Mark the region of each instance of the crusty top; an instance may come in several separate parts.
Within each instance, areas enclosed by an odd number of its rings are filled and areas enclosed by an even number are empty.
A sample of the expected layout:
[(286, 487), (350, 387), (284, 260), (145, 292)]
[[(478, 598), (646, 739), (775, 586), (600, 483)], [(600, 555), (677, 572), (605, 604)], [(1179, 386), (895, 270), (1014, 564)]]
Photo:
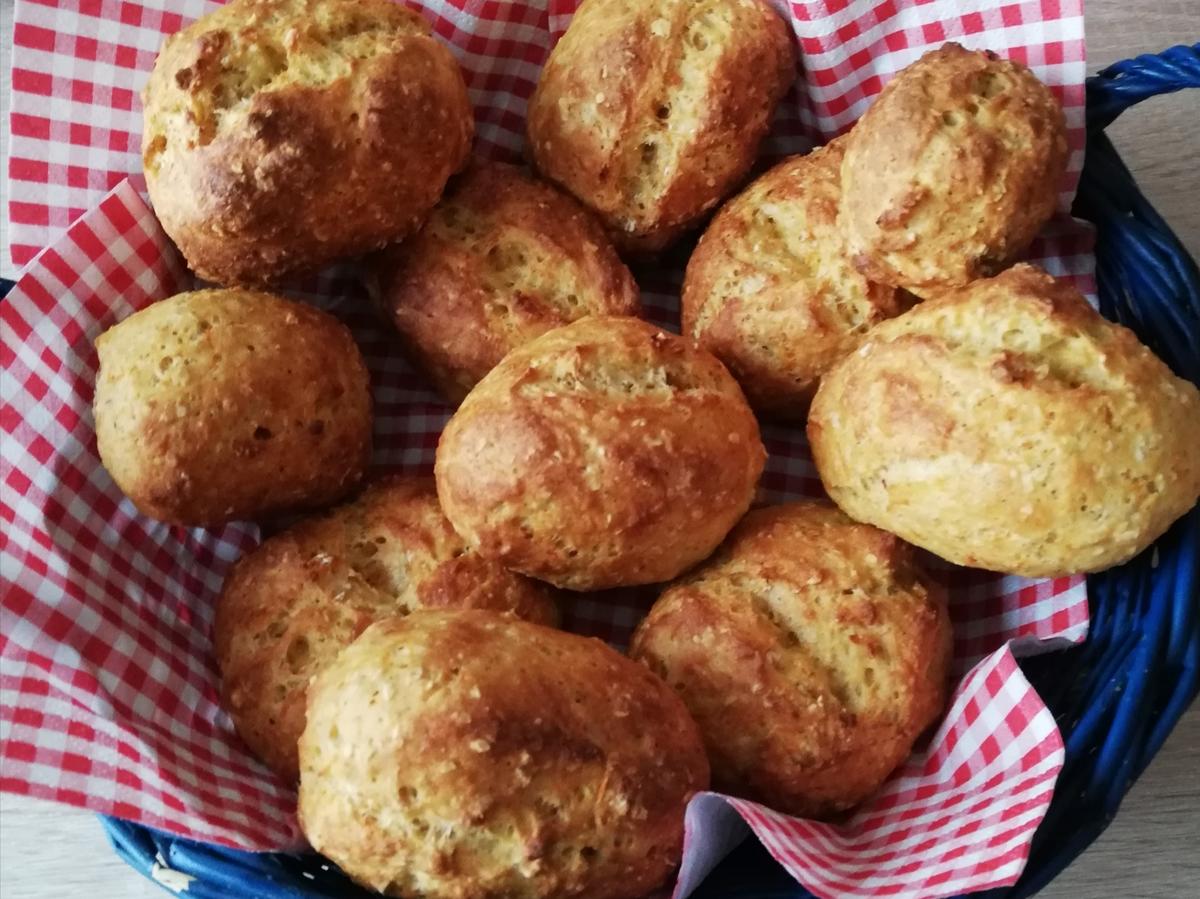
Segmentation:
[(530, 103), (527, 123), (530, 151), (539, 171), (568, 189), (601, 216), (619, 248), (649, 253), (663, 248), (733, 189), (749, 170), (776, 104), (790, 86), (795, 74), (795, 49), (788, 27), (764, 0), (585, 0), (550, 55)]
[(384, 617), (407, 614), (419, 608), (487, 608), (553, 626), (558, 620), (550, 589), (469, 552), (440, 511), (432, 477), (394, 476), (375, 481), (361, 496), (323, 516), (307, 519), (270, 538), (234, 566), (224, 585), (216, 609), (214, 640), (218, 665), (222, 673), (222, 700), (248, 745), (276, 771), (292, 783), (298, 778), (297, 742), (304, 726), (305, 692), (310, 678), (371, 624)]
[(512, 352), (470, 393), (441, 436), (435, 466), (439, 496), (447, 516), (469, 545), (512, 568), (572, 589), (594, 589), (667, 580), (711, 552), (749, 505), (766, 456), (755, 420), (737, 384), (716, 359), (681, 338), (637, 319), (596, 317), (556, 329)]
[(373, 625), (316, 678), (309, 692), (308, 724), (301, 741), (300, 821), (312, 845), (359, 881), (395, 896), (435, 899), (639, 899), (660, 885), (681, 858), (684, 807), (693, 792), (707, 788), (708, 768), (697, 730), (680, 700), (656, 676), (599, 641), (480, 611), (420, 611)]
[(369, 373), (349, 330), (333, 316), (305, 304), (268, 294), (234, 288), (186, 292), (153, 304), (110, 328), (96, 339), (99, 363), (94, 402), (98, 446), (104, 466), (143, 514), (172, 523), (203, 526), (323, 505), (340, 498), (356, 486), (370, 458), (372, 418)]
[(1029, 265), (1019, 265), (1001, 275), (946, 294), (874, 329), (859, 349), (828, 373), (814, 401), (807, 429), (820, 476), (833, 499), (855, 519), (871, 522), (956, 563), (1032, 576), (1048, 576), (1099, 570), (1126, 560), (1148, 545), (1195, 503), (1200, 490), (1200, 395), (1195, 386), (1176, 377), (1131, 331), (1104, 320), (1072, 287)]
[(167, 39), (144, 91), (143, 162), (155, 213), (198, 275), (225, 284), (259, 285), (272, 283), (289, 273), (312, 270), (338, 257), (362, 253), (412, 232), (437, 199), (447, 179), (466, 159), (473, 130), (472, 112), (458, 65), (419, 15), (387, 0), (234, 0)]
[(467, 172), (455, 180), (418, 235), (386, 252), (380, 272), (381, 299), (412, 356), (448, 399), (457, 403), (509, 351), (550, 329), (589, 315), (639, 315), (639, 290), (627, 268), (621, 263), (599, 223), (573, 198), (509, 165), (477, 160)]
[(949, 43), (903, 70), (886, 87), (849, 134), (843, 166), (842, 222), (855, 263), (872, 279), (909, 289), (922, 296), (998, 272), (1026, 248), (1054, 210), (1068, 155), (1064, 117), (1057, 99), (1023, 64)]
[(791, 157), (768, 171), (723, 207), (706, 230), (688, 263), (682, 294), (683, 331), (727, 364), (757, 411), (783, 418), (803, 418), (822, 372), (856, 346), (869, 327), (903, 310), (895, 289), (869, 281), (851, 263), (837, 221), (844, 137), (806, 155)]
[(665, 591), (636, 631), (631, 652), (676, 688), (700, 726), (710, 758), (715, 787), (797, 815), (822, 816), (856, 805), (872, 793), (908, 754), (915, 739), (942, 712), (950, 663), (951, 633), (944, 595), (917, 567), (912, 548), (890, 534), (852, 521), (828, 503), (801, 502), (750, 511), (712, 558)]

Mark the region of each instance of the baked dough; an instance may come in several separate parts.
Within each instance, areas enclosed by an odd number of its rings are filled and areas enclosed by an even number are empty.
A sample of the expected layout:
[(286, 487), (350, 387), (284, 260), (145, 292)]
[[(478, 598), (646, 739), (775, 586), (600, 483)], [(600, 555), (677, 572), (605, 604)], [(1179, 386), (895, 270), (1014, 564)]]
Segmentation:
[(590, 590), (665, 581), (707, 556), (748, 508), (766, 457), (755, 420), (736, 382), (715, 358), (679, 337), (635, 318), (588, 318), (549, 332), (512, 352), (469, 394), (442, 434), (434, 464), (440, 500), (449, 520), (474, 550), (511, 568), (569, 589)]
[(419, 234), (386, 252), (379, 270), (381, 303), (398, 330), (408, 354), (448, 400), (457, 402), (512, 349), (553, 328), (590, 315), (640, 315), (641, 307), (637, 285), (609, 242), (602, 227), (573, 198), (509, 165), (479, 160), (454, 182)]
[(923, 297), (994, 274), (1020, 256), (1055, 209), (1068, 154), (1064, 116), (1056, 97), (1024, 66), (986, 51), (971, 51), (949, 42), (905, 69), (892, 80), (849, 133), (842, 169), (842, 226), (856, 264), (870, 279), (906, 288)]
[(308, 723), (301, 740), (300, 821), (308, 840), (355, 880), (393, 896), (432, 899), (641, 899), (663, 883), (681, 859), (685, 803), (708, 784), (708, 768), (698, 731), (679, 698), (651, 672), (598, 641), (481, 611), (420, 611), (373, 625), (316, 678), (309, 690)]
[(738, 380), (755, 410), (764, 415), (782, 419), (804, 419), (821, 374), (856, 346), (870, 327), (901, 312), (905, 305), (896, 289), (869, 281), (852, 265), (837, 222), (844, 137), (826, 146), (778, 164), (723, 206), (703, 235), (689, 261), (682, 290), (682, 332), (718, 357)]
[(230, 286), (265, 286), (343, 257), (361, 254), (412, 233), (440, 196), (448, 177), (466, 161), (473, 132), (473, 116), (462, 75), (454, 58), (418, 14), (388, 0), (234, 0), (166, 39), (144, 91), (143, 164), (154, 211), (195, 272), (206, 279)]
[(826, 374), (812, 407), (807, 430), (820, 477), (831, 497), (853, 518), (876, 525), (958, 564), (1035, 577), (1097, 571), (1124, 562), (1145, 548), (1194, 505), (1200, 492), (1200, 395), (1194, 385), (1176, 377), (1131, 331), (1103, 319), (1072, 286), (1026, 264), (991, 279), (978, 281), (876, 327), (858, 350)]
[(631, 652), (676, 689), (702, 729), (716, 789), (762, 802), (777, 810), (805, 817), (825, 817), (852, 807), (869, 797), (910, 753), (915, 739), (942, 714), (953, 642), (944, 595), (915, 565), (913, 549), (888, 533), (852, 521), (828, 503), (803, 502), (755, 510), (748, 514), (713, 558), (665, 590), (635, 633)]
[(343, 497), (357, 485), (370, 458), (372, 420), (369, 375), (350, 331), (332, 316), (307, 305), (268, 294), (232, 289), (183, 293), (151, 305), (109, 329), (95, 340), (100, 363), (93, 404), (99, 453), (106, 470), (142, 513), (173, 524), (204, 526), (324, 505)]
[(374, 621), (424, 608), (485, 608), (553, 626), (558, 620), (550, 589), (469, 552), (440, 511), (432, 477), (392, 476), (372, 483), (359, 498), (320, 517), (307, 519), (272, 537), (236, 563), (226, 580), (216, 606), (214, 641), (222, 682), (222, 702), (249, 747), (284, 779), (294, 783), (299, 778), (297, 743), (304, 726), (305, 695), (309, 679)]
[(620, 250), (650, 254), (664, 248), (738, 186), (749, 171), (776, 105), (795, 79), (795, 48), (788, 26), (764, 0), (584, 0), (547, 61), (529, 107), (527, 124), (530, 153), (540, 173), (566, 188), (601, 217)]

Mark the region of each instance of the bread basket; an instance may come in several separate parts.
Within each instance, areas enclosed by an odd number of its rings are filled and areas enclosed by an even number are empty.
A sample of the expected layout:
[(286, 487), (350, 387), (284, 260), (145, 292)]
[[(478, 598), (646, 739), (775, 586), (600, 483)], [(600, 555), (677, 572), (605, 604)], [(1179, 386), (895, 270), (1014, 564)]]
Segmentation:
[[(1152, 547), (1127, 564), (1088, 578), (1092, 625), (1085, 645), (1028, 660), (1022, 666), (1055, 717), (1065, 743), (1066, 759), (1049, 812), (1037, 832), (1025, 872), (1014, 886), (995, 894), (1013, 897), (1031, 896), (1053, 879), (1107, 827), (1132, 783), (1142, 774), (1200, 688), (1200, 508), (1194, 508)], [(1130, 328), (1182, 377), (1200, 384), (1200, 268), (1144, 197), (1103, 130), (1126, 109), (1152, 96), (1200, 86), (1200, 43), (1116, 63), (1087, 81), (1087, 154), (1073, 213), (1096, 226), (1097, 277), (1101, 313)], [(172, 892), (189, 897), (251, 896), (266, 899), (370, 896), (317, 856), (241, 852), (175, 837), (127, 821), (102, 818), (115, 851), (131, 866)], [(802, 897), (811, 895), (774, 864), (758, 842), (749, 839), (709, 876), (695, 897)]]

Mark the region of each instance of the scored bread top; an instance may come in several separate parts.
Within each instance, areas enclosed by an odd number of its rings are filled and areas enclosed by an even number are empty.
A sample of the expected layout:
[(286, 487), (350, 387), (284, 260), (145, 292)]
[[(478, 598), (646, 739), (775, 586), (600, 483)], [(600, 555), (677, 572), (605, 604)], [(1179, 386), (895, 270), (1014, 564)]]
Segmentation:
[(1032, 576), (1052, 576), (1100, 570), (1129, 559), (1164, 532), (1200, 496), (1200, 395), (1195, 386), (1177, 377), (1127, 329), (1104, 320), (1073, 287), (1030, 265), (1018, 265), (998, 276), (949, 292), (875, 328), (855, 352), (827, 373), (813, 403), (807, 428), (817, 468), (829, 495), (854, 518), (877, 525), (958, 564)]
[(736, 382), (713, 356), (646, 322), (629, 318), (593, 317), (553, 330), (512, 352), (468, 395), (441, 435), (435, 465), (439, 496), (449, 519), (474, 549), (520, 571), (570, 589), (597, 589), (665, 580), (709, 554), (748, 507), (766, 457), (755, 420)]
[(222, 679), (222, 699), (244, 740), (271, 768), (292, 783), (298, 778), (297, 742), (304, 727), (305, 692), (310, 679), (369, 625), (383, 618), (427, 608), (485, 608), (553, 626), (558, 620), (550, 589), (469, 552), (439, 508), (432, 478), (394, 475), (374, 482), (356, 500), (319, 517), (309, 518), (272, 537), (238, 561), (227, 578), (216, 607), (214, 645)]
[(466, 161), (473, 129), (472, 113), (458, 64), (419, 15), (389, 0), (235, 0), (166, 39), (144, 92), (143, 163), (154, 210), (197, 274), (223, 284), (263, 285), (292, 273), (312, 270), (338, 257), (363, 253), (412, 232), (436, 201), (449, 175)]
[(663, 248), (725, 196), (748, 173), (774, 108), (794, 78), (795, 50), (787, 24), (762, 0), (585, 0), (549, 57), (530, 104), (527, 124), (530, 152), (540, 172), (563, 186), (599, 214), (620, 249), (652, 253)]
[(394, 896), (434, 899), (640, 899), (661, 884), (681, 859), (684, 808), (693, 793), (708, 786), (708, 767), (697, 730), (679, 698), (652, 673), (599, 641), (480, 611), (425, 611), (373, 625), (316, 678), (309, 692), (308, 723), (301, 741), (300, 821), (308, 840), (358, 881)]
[(767, 172), (722, 207), (705, 232), (688, 263), (682, 294), (682, 331), (726, 363), (758, 411), (785, 419), (803, 419), (822, 372), (855, 347), (870, 327), (904, 309), (896, 290), (870, 281), (853, 267), (837, 222), (844, 137), (806, 155), (789, 158)]
[(912, 548), (892, 535), (852, 520), (828, 503), (802, 502), (751, 510), (713, 557), (667, 588), (635, 632), (631, 652), (676, 689), (699, 724), (709, 755), (715, 787), (799, 816), (825, 816), (857, 804), (873, 793), (910, 751), (915, 739), (944, 709), (952, 635), (944, 595), (918, 568)]
[(420, 232), (385, 253), (379, 270), (382, 307), (395, 324), (410, 355), (448, 399), (457, 402), (512, 349), (551, 329), (589, 315), (639, 315), (641, 308), (637, 284), (617, 256), (599, 223), (575, 199), (509, 165), (476, 159), (465, 173), (456, 178)]
[(848, 135), (842, 170), (841, 222), (854, 262), (872, 280), (906, 288), (922, 297), (998, 272), (1024, 251), (1054, 210), (1068, 154), (1064, 115), (1051, 90), (1022, 64), (948, 43), (905, 68), (886, 86)]

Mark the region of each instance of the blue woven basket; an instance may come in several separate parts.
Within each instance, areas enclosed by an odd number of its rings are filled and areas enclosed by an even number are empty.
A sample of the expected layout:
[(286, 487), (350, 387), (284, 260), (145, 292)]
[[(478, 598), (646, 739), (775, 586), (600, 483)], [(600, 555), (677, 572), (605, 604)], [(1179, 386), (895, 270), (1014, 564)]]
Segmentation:
[[(1200, 536), (1200, 511), (1197, 507), (1141, 556), (1122, 566), (1089, 578), (1092, 630), (1085, 646), (1027, 661), (1022, 666), (1055, 716), (1066, 743), (1066, 760), (1049, 812), (1036, 834), (1027, 869), (1015, 887), (976, 895), (1023, 897), (1034, 894), (1062, 870), (1105, 829), (1132, 783), (1142, 773), (1200, 687), (1200, 605), (1197, 601)], [(1131, 328), (1181, 376), (1200, 384), (1200, 269), (1144, 197), (1103, 131), (1122, 111), (1148, 97), (1200, 85), (1200, 43), (1120, 62), (1087, 81), (1088, 147), (1074, 213), (1095, 223), (1100, 305), (1104, 315)], [(181, 894), (202, 899), (234, 896), (267, 899), (376, 896), (354, 886), (320, 857), (239, 852), (181, 839), (116, 819), (102, 819), (116, 852), (138, 871), (162, 883), (164, 867), (193, 878)], [(700, 898), (801, 899), (810, 895), (777, 866), (755, 840), (749, 840), (718, 867), (695, 895)]]

